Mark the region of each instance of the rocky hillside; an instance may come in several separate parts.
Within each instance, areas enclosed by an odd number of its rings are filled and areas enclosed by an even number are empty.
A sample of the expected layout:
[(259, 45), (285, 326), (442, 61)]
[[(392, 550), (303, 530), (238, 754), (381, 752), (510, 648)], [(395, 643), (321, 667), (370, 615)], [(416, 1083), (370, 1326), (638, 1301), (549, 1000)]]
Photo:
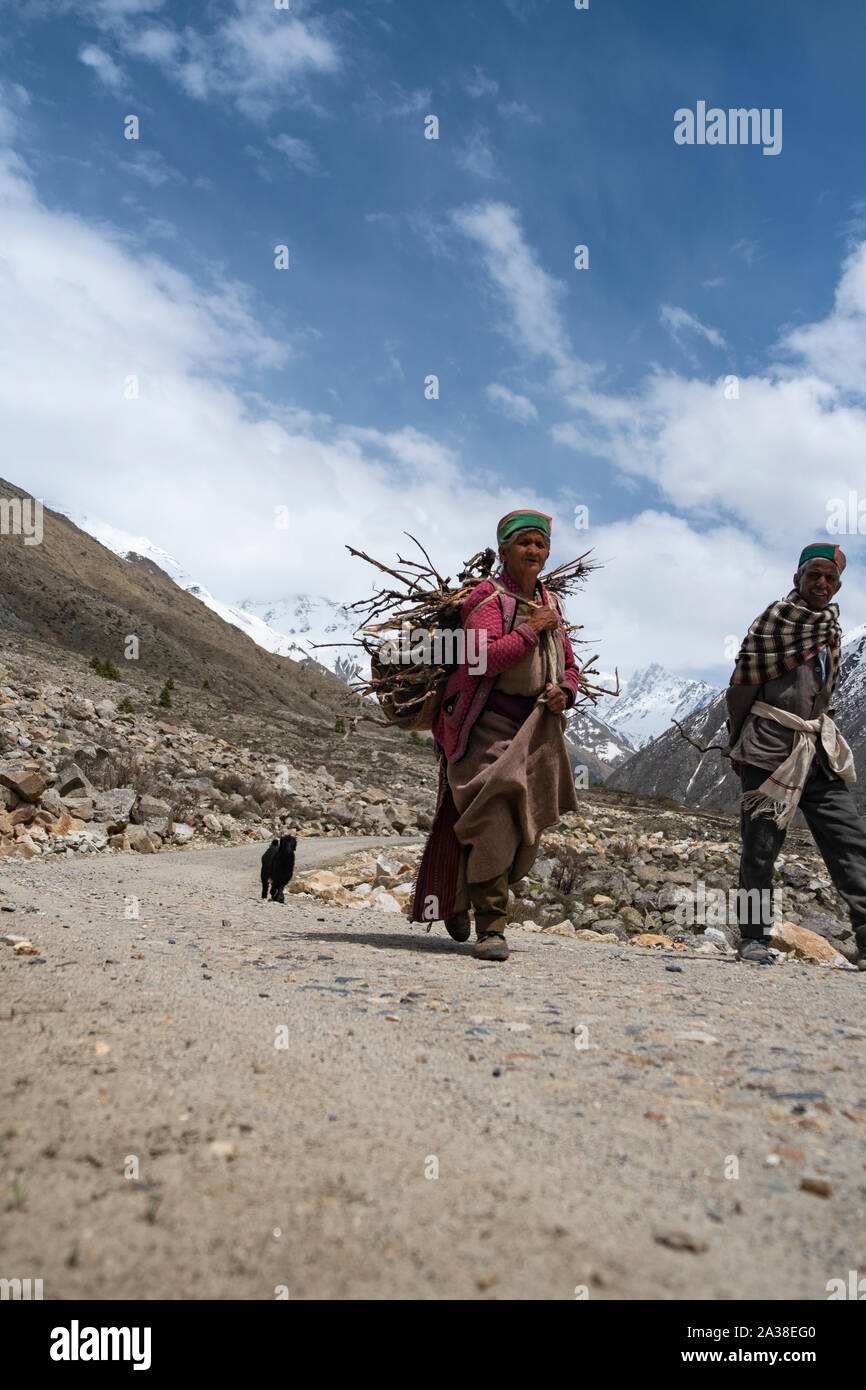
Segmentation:
[[(702, 757), (683, 737), (672, 724), (666, 732), (633, 755), (629, 762), (615, 769), (605, 781), (613, 789), (672, 798), (679, 802), (733, 813), (739, 805), (740, 783), (730, 770), (730, 763), (714, 750)], [(680, 721), (690, 738), (705, 748), (714, 743), (727, 744), (725, 695), (721, 692), (709, 705)]]
[(253, 702), (237, 706), (218, 692), (196, 690), (176, 681), (170, 692), (140, 670), (132, 680), (101, 678), (80, 655), (0, 631), (0, 856), (127, 850), (143, 852), (195, 842), (230, 844), (249, 839), (265, 841), (287, 829), (300, 834), (419, 834), (429, 823), (437, 785), (430, 742), (360, 720), (353, 729), (351, 715), (260, 712)]
[(634, 750), (630, 744), (589, 711), (576, 711), (567, 715), (566, 741), (572, 768), (586, 767), (588, 776), (588, 784), (604, 781), (609, 774), (633, 755)]
[[(357, 713), (358, 701), (342, 682), (329, 673), (268, 652), (178, 584), (162, 569), (146, 557), (119, 557), (60, 513), (44, 508), (42, 543), (28, 546), (23, 536), (4, 534), (0, 539), (0, 631), (44, 640), (68, 651), (112, 661), (133, 684), (140, 677), (164, 682), (170, 677), (190, 690), (210, 689), (228, 704), (241, 709), (251, 701), (261, 709), (320, 718), (324, 707), (331, 715)], [(0, 478), (0, 498), (22, 498), (29, 494)], [(131, 660), (126, 654), (132, 648), (138, 652)]]

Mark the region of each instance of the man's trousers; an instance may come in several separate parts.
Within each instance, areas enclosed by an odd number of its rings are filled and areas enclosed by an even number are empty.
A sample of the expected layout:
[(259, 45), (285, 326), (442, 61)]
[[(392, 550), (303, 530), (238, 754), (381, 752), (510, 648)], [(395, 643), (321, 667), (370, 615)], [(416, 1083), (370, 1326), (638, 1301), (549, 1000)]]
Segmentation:
[[(861, 950), (866, 949), (866, 819), (858, 813), (848, 782), (824, 772), (816, 756), (807, 776), (799, 806), (821, 854), (834, 885), (848, 906), (851, 923)], [(786, 838), (786, 832), (768, 815), (754, 816), (742, 809), (741, 814), (742, 848), (739, 879), (740, 889), (761, 891), (745, 902), (742, 894), (739, 899), (740, 932), (743, 937), (759, 939), (770, 931), (773, 910), (766, 911), (771, 898), (775, 860)], [(769, 770), (743, 763), (741, 771), (743, 793), (757, 789), (769, 774)]]

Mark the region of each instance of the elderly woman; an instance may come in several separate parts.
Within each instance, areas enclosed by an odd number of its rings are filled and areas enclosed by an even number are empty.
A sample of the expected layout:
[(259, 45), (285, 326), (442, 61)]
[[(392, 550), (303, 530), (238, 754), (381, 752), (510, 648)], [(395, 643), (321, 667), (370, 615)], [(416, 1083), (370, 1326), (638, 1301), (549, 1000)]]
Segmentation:
[(463, 629), (477, 631), (479, 662), (465, 662), (450, 676), (433, 730), (441, 763), (438, 808), (419, 869), (412, 909), (412, 921), (443, 920), (452, 939), (465, 942), (470, 937), (469, 905), (474, 909), (477, 941), (472, 954), (487, 961), (508, 959), (505, 931), (509, 885), (527, 874), (537, 855), (541, 832), (577, 806), (573, 778), (563, 738), (564, 711), (575, 702), (579, 674), (558, 604), (538, 579), (550, 552), (551, 517), (524, 509), (504, 516), (496, 529), (502, 570), (473, 590), (460, 612)]

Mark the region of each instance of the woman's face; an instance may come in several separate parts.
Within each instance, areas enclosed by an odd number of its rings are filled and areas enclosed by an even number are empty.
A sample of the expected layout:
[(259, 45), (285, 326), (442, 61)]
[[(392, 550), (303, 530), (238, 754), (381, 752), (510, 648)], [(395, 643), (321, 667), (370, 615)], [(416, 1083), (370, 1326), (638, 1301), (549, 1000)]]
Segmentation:
[(539, 530), (526, 530), (511, 541), (499, 547), (500, 556), (511, 578), (525, 591), (534, 585), (547, 560), (549, 549), (548, 541), (543, 532)]

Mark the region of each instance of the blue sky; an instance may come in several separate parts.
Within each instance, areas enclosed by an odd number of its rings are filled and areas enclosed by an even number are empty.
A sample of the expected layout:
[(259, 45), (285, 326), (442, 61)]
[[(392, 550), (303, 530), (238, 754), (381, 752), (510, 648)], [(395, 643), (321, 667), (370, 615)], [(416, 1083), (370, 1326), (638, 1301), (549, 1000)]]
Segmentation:
[[(6, 150), (0, 307), (8, 330), (3, 358), (10, 477), (50, 500), (153, 538), (223, 598), (275, 598), (304, 590), (353, 599), (364, 581), (345, 559), (344, 543), (392, 554), (404, 529), (422, 529), (447, 567), (488, 541), (498, 515), (526, 500), (554, 512), (557, 560), (593, 545), (607, 564), (581, 609), (609, 664), (626, 671), (651, 659), (721, 682), (731, 667), (722, 642), (788, 586), (799, 547), (823, 534), (829, 498), (863, 488), (866, 277), (862, 70), (866, 15), (858, 4), (602, 2), (578, 12), (568, 0), (364, 4), (351, 10), (305, 0), (231, 0), (191, 5), (144, 0), (0, 0), (0, 131)], [(697, 104), (783, 110), (783, 146), (775, 157), (754, 146), (677, 146), (673, 112)], [(862, 537), (847, 535), (846, 626), (863, 621)], [(276, 505), (290, 505), (290, 533), (273, 531)], [(590, 507), (588, 531), (570, 526), (575, 502)], [(274, 246), (288, 244), (292, 268), (274, 270)], [(573, 269), (575, 244), (589, 245), (590, 269)], [(123, 139), (124, 116), (139, 116), (140, 139)], [(119, 385), (137, 375), (140, 398), (127, 401)], [(439, 140), (423, 138), (427, 115), (439, 117)], [(439, 376), (440, 399), (425, 400), (424, 380)], [(722, 383), (734, 373), (740, 397), (726, 400)]]

